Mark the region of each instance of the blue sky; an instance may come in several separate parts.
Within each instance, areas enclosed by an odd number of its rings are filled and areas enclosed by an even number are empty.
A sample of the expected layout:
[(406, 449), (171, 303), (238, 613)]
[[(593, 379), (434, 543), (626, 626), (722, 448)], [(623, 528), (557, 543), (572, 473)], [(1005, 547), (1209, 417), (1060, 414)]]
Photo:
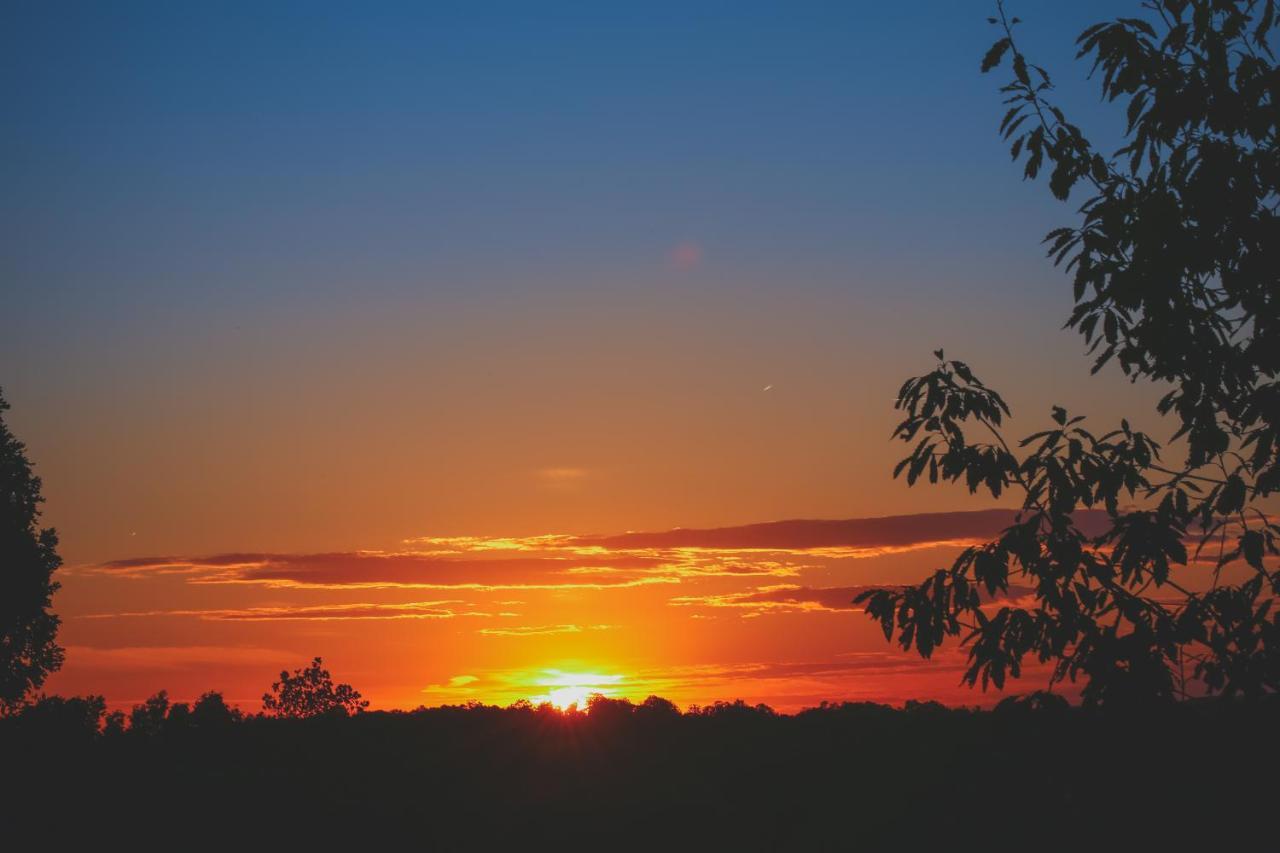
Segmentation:
[[(969, 359), (1024, 409), (1039, 413), (1055, 402), (1112, 414), (1130, 393), (1115, 377), (1089, 382), (1079, 340), (1058, 330), (1070, 304), (1067, 282), (1044, 261), (1039, 238), (1072, 215), (1040, 186), (1024, 184), (997, 136), (1002, 76), (978, 74), (979, 59), (996, 36), (989, 3), (299, 4), (51, 3), (9, 3), (0, 33), (0, 87), (6, 130), (0, 137), (0, 286), (5, 307), (0, 379), (46, 479), (50, 517), (66, 530), (73, 556), (116, 557), (148, 519), (165, 517), (153, 546), (182, 547), (187, 535), (210, 547), (360, 545), (360, 529), (335, 523), (350, 500), (378, 501), (376, 540), (433, 532), (505, 532), (504, 515), (523, 531), (736, 523), (801, 514), (825, 516), (952, 506), (962, 498), (888, 490), (892, 391), (940, 346)], [(1026, 50), (1056, 72), (1062, 102), (1085, 127), (1115, 130), (1116, 115), (1099, 105), (1071, 44), (1082, 27), (1132, 4), (1015, 2)], [(611, 469), (609, 485), (547, 494), (512, 471)], [(341, 447), (338, 476), (316, 475), (317, 447)], [(767, 411), (751, 396), (776, 385)], [(694, 263), (672, 261), (690, 246)]]
[[(851, 271), (930, 276), (940, 291), (954, 275), (1027, 259), (1052, 206), (1040, 192), (1021, 186), (995, 138), (998, 77), (977, 75), (977, 60), (993, 38), (987, 3), (505, 4), (18, 4), (5, 31), (4, 224), (14, 238), (4, 256), (5, 278), (24, 309), (39, 312), (64, 293), (90, 315), (172, 301), (196, 310), (290, 299), (343, 298), (358, 278), (360, 296), (563, 288), (609, 287), (603, 272), (635, 269), (676, 239), (697, 239), (724, 261), (723, 274), (766, 286), (841, 286)], [(1024, 3), (1026, 42), (1062, 79), (1067, 103), (1097, 112), (1070, 55), (1072, 34), (1116, 5)]]

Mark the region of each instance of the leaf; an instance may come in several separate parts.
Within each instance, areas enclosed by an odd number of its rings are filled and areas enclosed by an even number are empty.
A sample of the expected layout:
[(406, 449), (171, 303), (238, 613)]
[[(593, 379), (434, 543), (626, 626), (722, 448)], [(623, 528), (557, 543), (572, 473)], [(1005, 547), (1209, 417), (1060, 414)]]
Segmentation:
[(1246, 492), (1246, 486), (1242, 478), (1234, 474), (1229, 476), (1219, 495), (1215, 510), (1222, 515), (1231, 515), (1237, 513), (1243, 508)]
[(1011, 41), (1007, 36), (997, 41), (987, 52), (984, 56), (981, 63), (981, 73), (987, 73), (998, 65), (1004, 55), (1011, 46)]
[(1263, 535), (1260, 531), (1248, 530), (1240, 537), (1240, 551), (1250, 566), (1259, 571), (1264, 571), (1263, 559), (1264, 547)]
[(1264, 10), (1257, 27), (1254, 32), (1254, 38), (1256, 43), (1260, 46), (1265, 46), (1267, 35), (1273, 25), (1275, 14), (1275, 4), (1274, 0), (1267, 0)]
[(1060, 160), (1051, 174), (1049, 184), (1052, 194), (1060, 200), (1067, 200), (1072, 187), (1076, 181), (1076, 175), (1072, 163), (1067, 160)]
[(1018, 81), (1025, 86), (1030, 86), (1030, 78), (1027, 69), (1025, 59), (1021, 54), (1015, 53), (1013, 61), (1013, 68)]

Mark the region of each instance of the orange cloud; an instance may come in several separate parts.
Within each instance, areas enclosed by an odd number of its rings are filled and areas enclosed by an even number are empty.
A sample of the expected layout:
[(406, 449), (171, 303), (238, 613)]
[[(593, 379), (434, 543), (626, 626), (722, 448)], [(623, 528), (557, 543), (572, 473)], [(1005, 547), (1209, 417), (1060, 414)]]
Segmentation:
[(550, 467), (537, 470), (536, 475), (543, 485), (550, 489), (562, 490), (575, 488), (581, 485), (589, 476), (589, 472), (586, 468), (572, 467)]
[(691, 607), (726, 607), (743, 608), (757, 613), (772, 610), (829, 611), (854, 610), (853, 599), (862, 592), (873, 587), (863, 586), (816, 588), (793, 585), (778, 585), (758, 588), (752, 591), (698, 596), (682, 596), (671, 599), (668, 603), (674, 606)]
[(491, 636), (507, 636), (512, 637), (580, 633), (587, 631), (607, 630), (613, 627), (609, 625), (595, 625), (579, 626), (575, 624), (564, 624), (560, 625), (534, 626), (523, 626), (508, 628), (480, 628), (476, 633)]
[[(861, 612), (863, 608), (854, 604), (854, 599), (864, 591), (885, 587), (868, 585), (819, 588), (791, 585), (777, 585), (758, 588), (752, 591), (699, 596), (682, 596), (671, 599), (668, 603), (673, 606), (696, 607), (723, 607), (740, 608), (750, 611), (749, 616), (772, 611), (838, 611)], [(1024, 598), (1035, 591), (1029, 587), (1011, 585), (1008, 590), (993, 597), (981, 591), (980, 596), (986, 601), (1000, 600), (1007, 601)]]
[[(626, 581), (581, 583), (568, 577), (574, 569), (602, 568), (599, 558), (523, 556), (504, 558), (461, 558), (415, 553), (350, 552), (309, 554), (239, 553), (194, 557), (133, 558), (104, 563), (89, 570), (132, 578), (154, 574), (190, 574), (193, 583), (253, 583), (282, 587), (355, 588), (399, 587), (429, 589), (522, 589), (543, 587), (574, 588), (599, 588), (663, 582), (662, 578), (636, 578)], [(606, 568), (639, 571), (661, 567), (661, 558), (635, 555), (621, 555), (611, 558)]]
[[(399, 552), (269, 553), (229, 553), (200, 557), (141, 557), (106, 562), (87, 570), (127, 577), (170, 574), (187, 575), (196, 583), (255, 583), (278, 587), (359, 588), (392, 587), (483, 590), (551, 588), (598, 589), (660, 583), (707, 576), (797, 576), (807, 565), (789, 558), (853, 559), (917, 549), (977, 542), (997, 535), (1016, 517), (1012, 509), (972, 512), (938, 513), (841, 520), (797, 520), (708, 529), (684, 529), (603, 536), (552, 535), (520, 538), (432, 537), (410, 540), (425, 549)], [(1086, 526), (1096, 526), (1104, 514), (1086, 511), (1078, 519)], [(601, 580), (581, 581), (587, 575), (603, 576)]]
[[(134, 557), (72, 569), (70, 580), (90, 591), (64, 612), (65, 643), (75, 649), (53, 689), (108, 692), (118, 700), (164, 687), (189, 696), (216, 684), (252, 704), (275, 669), (320, 653), (351, 674), (378, 706), (404, 707), (430, 678), (436, 698), (506, 701), (547, 694), (548, 688), (513, 667), (561, 666), (565, 672), (625, 674), (614, 695), (641, 699), (650, 693), (691, 701), (741, 697), (787, 707), (829, 699), (941, 696), (960, 680), (952, 669), (920, 665), (911, 655), (830, 659), (852, 649), (883, 648), (882, 634), (867, 620), (839, 618), (856, 611), (851, 600), (867, 588), (917, 581), (924, 563), (951, 558), (941, 550), (916, 557), (901, 554), (995, 536), (1015, 518), (1011, 510), (836, 520), (795, 520), (727, 527), (593, 535), (552, 534), (518, 537), (423, 537), (406, 542), (402, 550), (298, 553), (230, 552), (199, 556)], [(669, 665), (715, 649), (733, 649), (733, 664), (686, 667)], [(415, 672), (384, 659), (388, 642), (396, 649), (433, 649), (433, 656), (409, 652)], [(253, 637), (252, 645), (289, 648), (254, 652), (208, 641)], [(802, 630), (779, 633), (776, 622), (790, 615)], [(107, 690), (96, 679), (109, 671)]]
[[(592, 545), (610, 550), (659, 549), (701, 549), (797, 552), (839, 549), (853, 552), (906, 547), (917, 547), (985, 540), (996, 536), (1013, 523), (1017, 513), (1012, 510), (995, 509), (982, 511), (931, 513), (835, 520), (789, 520), (719, 528), (699, 529), (678, 528), (660, 532), (630, 533), (608, 536), (583, 536), (570, 539), (567, 543), (578, 546)], [(1106, 516), (1102, 511), (1083, 511), (1076, 514), (1076, 521), (1090, 531), (1094, 528), (1102, 529)]]
[(436, 601), (432, 602), (378, 603), (355, 603), (291, 607), (287, 606), (255, 607), (236, 609), (188, 609), (133, 611), (110, 613), (87, 614), (79, 618), (95, 619), (130, 617), (178, 616), (194, 617), (211, 621), (340, 621), (406, 619), (447, 619), (461, 617), (489, 617), (495, 615), (487, 612), (464, 610), (456, 610), (442, 605), (461, 603), (456, 601)]

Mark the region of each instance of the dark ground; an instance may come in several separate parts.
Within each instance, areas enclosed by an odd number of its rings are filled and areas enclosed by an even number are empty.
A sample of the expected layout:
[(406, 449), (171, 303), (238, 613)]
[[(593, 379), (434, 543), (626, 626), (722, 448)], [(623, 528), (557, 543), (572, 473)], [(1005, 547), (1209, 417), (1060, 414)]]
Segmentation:
[(141, 849), (231, 845), (244, 849), (352, 846), (356, 849), (674, 849), (685, 850), (1280, 849), (1280, 702), (1218, 703), (1108, 713), (1010, 703), (992, 712), (957, 711), (924, 704), (897, 710), (871, 705), (833, 706), (786, 717), (735, 704), (680, 715), (668, 707), (602, 702), (588, 715), (566, 715), (547, 709), (447, 708), (305, 720), (179, 721), (152, 732), (92, 733), (71, 714), (47, 714), (0, 720), (0, 847), (17, 840), (27, 825), (56, 846), (74, 839)]

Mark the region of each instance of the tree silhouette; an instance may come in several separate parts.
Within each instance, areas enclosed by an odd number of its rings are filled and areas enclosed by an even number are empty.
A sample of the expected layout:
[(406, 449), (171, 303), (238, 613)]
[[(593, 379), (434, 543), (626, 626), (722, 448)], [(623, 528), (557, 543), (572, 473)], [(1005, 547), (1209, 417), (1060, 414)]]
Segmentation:
[(347, 684), (334, 684), (329, 672), (322, 668), (322, 658), (316, 657), (307, 668), (295, 670), (291, 676), (287, 671), (282, 671), (278, 682), (272, 683), (271, 692), (263, 695), (263, 709), (275, 716), (289, 718), (306, 718), (324, 715), (334, 715), (345, 716), (363, 711), (370, 704), (363, 700), (360, 693)]
[[(1051, 167), (1049, 189), (1062, 201), (1079, 185), (1087, 188), (1079, 226), (1055, 229), (1046, 237), (1050, 257), (1073, 275), (1075, 307), (1066, 325), (1084, 335), (1097, 371), (1114, 358), (1129, 379), (1170, 385), (1157, 410), (1179, 422), (1173, 441), (1186, 440), (1182, 462), (1163, 461), (1160, 445), (1122, 420), (1118, 428), (1096, 436), (1062, 408), (1053, 408), (1051, 425), (1011, 448), (999, 430), (1009, 407), (962, 362), (939, 358), (935, 371), (904, 383), (895, 406), (906, 414), (893, 435), (915, 446), (894, 472), (912, 484), (920, 477), (964, 482), (971, 491), (1019, 491), (1023, 506), (1014, 524), (995, 540), (973, 548), (914, 588), (873, 590), (857, 597), (889, 637), (927, 657), (946, 637), (962, 635), (969, 648), (968, 682), (1003, 686), (1006, 676), (1019, 676), (1025, 656), (1052, 664), (1052, 682), (1084, 677), (1083, 700), (1093, 704), (1176, 698), (1198, 690), (1255, 696), (1280, 689), (1280, 614), (1272, 611), (1280, 576), (1273, 562), (1280, 530), (1259, 504), (1280, 486), (1280, 246), (1277, 70), (1269, 43), (1276, 0), (1151, 0), (1149, 20), (1127, 17), (1087, 28), (1078, 39), (1079, 57), (1091, 57), (1106, 102), (1127, 102), (1125, 144), (1110, 157), (1100, 153), (1052, 102), (1050, 75), (1020, 53), (1002, 3), (998, 4), (1000, 37), (981, 62), (985, 73), (1010, 58), (1013, 78), (1003, 89), (1009, 108), (999, 128), (1028, 179)], [(1011, 576), (1035, 589), (1035, 607), (982, 608), (978, 592), (1007, 592)], [(1104, 508), (1111, 524), (1101, 536), (1087, 536), (1072, 519), (1079, 508)]]
[[(173, 705), (155, 738), (122, 734), (120, 714), (103, 715), (102, 697), (40, 699), (0, 722), (0, 751), (9, 772), (0, 774), (0, 810), (59, 838), (66, 826), (123, 834), (136, 830), (141, 814), (152, 832), (190, 830), (233, 841), (279, 826), (294, 847), (301, 841), (322, 848), (335, 837), (413, 838), (431, 849), (588, 849), (604, 838), (621, 838), (624, 847), (709, 849), (835, 850), (849, 848), (851, 828), (877, 849), (920, 848), (945, 849), (978, 816), (997, 814), (1001, 838), (1044, 837), (1047, 803), (1052, 803), (1052, 847), (1088, 849), (1099, 846), (1179, 851), (1204, 838), (1225, 849), (1256, 850), (1261, 816), (1274, 804), (1274, 785), (1246, 783), (1280, 760), (1280, 741), (1273, 737), (1278, 701), (1173, 706), (1131, 718), (1131, 726), (1046, 694), (1007, 698), (992, 710), (946, 707), (936, 702), (907, 702), (902, 709), (870, 703), (825, 704), (790, 715), (742, 702), (720, 702), (684, 712), (654, 696), (639, 704), (599, 697), (571, 713), (519, 701), (506, 709), (477, 702), (409, 711), (377, 711), (311, 724), (253, 716), (211, 728), (197, 723), (201, 699), (176, 729)], [(1205, 780), (1172, 820), (1142, 820), (1167, 812), (1172, 789)], [(324, 820), (287, 821), (281, 816), (306, 810)]]
[(115, 710), (106, 714), (103, 720), (102, 732), (104, 736), (112, 738), (117, 737), (124, 734), (126, 730), (126, 717), (123, 711), (119, 710)]
[(190, 723), (197, 728), (208, 730), (224, 728), (240, 721), (242, 715), (238, 708), (229, 707), (226, 703), (222, 694), (216, 691), (210, 691), (201, 695), (191, 707), (190, 716)]
[(106, 702), (102, 696), (68, 697), (40, 695), (24, 705), (15, 716), (28, 732), (35, 734), (41, 733), (50, 734), (62, 740), (73, 738), (81, 741), (99, 734), (106, 714)]
[(9, 430), (2, 414), (10, 408), (0, 392), (0, 715), (11, 712), (20, 705), (29, 692), (40, 687), (48, 675), (61, 666), (65, 652), (54, 642), (60, 619), (48, 610), (59, 584), (52, 580), (52, 574), (62, 563), (56, 552), (57, 536), (53, 529), (38, 528), (39, 504), (43, 501), (40, 478), (34, 475), (23, 444)]
[(134, 734), (142, 736), (155, 736), (163, 730), (166, 719), (170, 711), (170, 702), (166, 690), (160, 690), (141, 704), (133, 706), (129, 718), (129, 731)]

